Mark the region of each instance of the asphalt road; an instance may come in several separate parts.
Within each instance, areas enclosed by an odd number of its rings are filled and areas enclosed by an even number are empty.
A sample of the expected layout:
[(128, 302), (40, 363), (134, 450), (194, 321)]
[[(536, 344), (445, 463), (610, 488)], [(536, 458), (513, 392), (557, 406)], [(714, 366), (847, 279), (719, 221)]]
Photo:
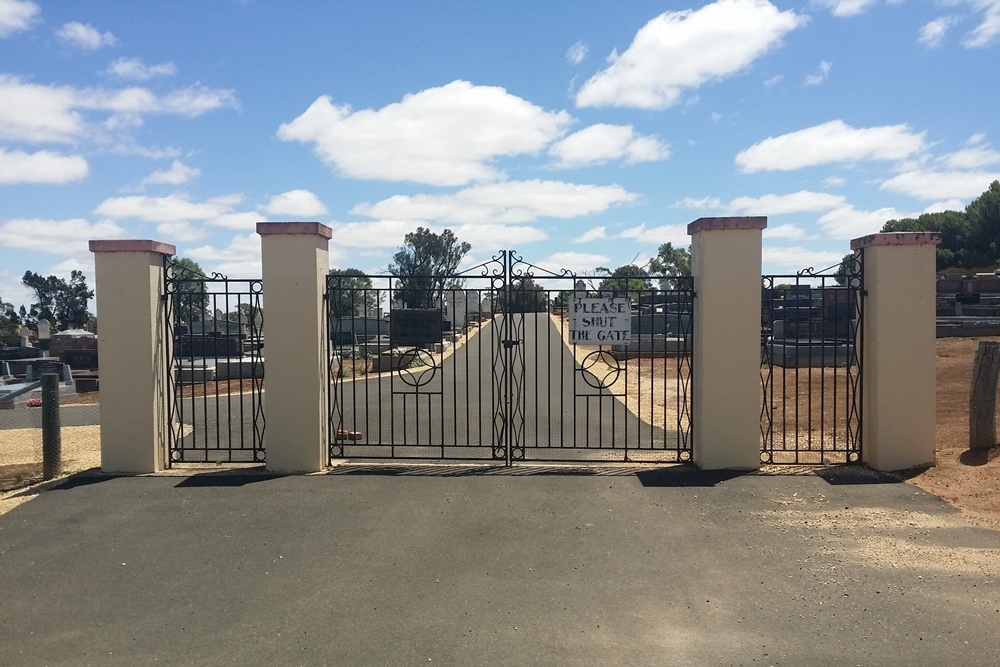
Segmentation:
[(811, 665), (997, 665), (1000, 652), (1000, 533), (963, 526), (944, 503), (914, 488), (856, 468), (824, 478), (624, 469), (567, 470), (520, 468), (343, 468), (326, 475), (290, 477), (209, 474), (193, 477), (75, 478), (0, 517), (0, 662), (4, 667), (178, 665)]

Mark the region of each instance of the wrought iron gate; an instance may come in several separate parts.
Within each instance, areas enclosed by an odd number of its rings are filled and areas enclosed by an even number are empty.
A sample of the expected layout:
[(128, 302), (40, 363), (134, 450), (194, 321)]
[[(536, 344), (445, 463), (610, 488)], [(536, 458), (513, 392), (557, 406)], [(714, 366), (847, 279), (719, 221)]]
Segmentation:
[[(564, 270), (555, 273), (529, 263), (512, 251), (502, 251), (490, 260), (452, 276), (365, 275), (331, 271), (325, 295), (329, 327), (329, 426), (331, 459), (382, 459), (475, 460), (508, 464), (520, 461), (689, 461), (691, 457), (691, 366), (693, 291), (690, 276), (582, 278)], [(570, 342), (570, 308), (578, 296), (628, 298), (631, 342), (587, 347)]]
[(859, 335), (863, 320), (864, 285), (863, 258), (860, 254), (819, 272), (809, 268), (792, 275), (767, 275), (762, 277), (761, 462), (772, 464), (817, 464), (860, 463), (862, 450), (862, 390), (863, 348)]
[(262, 279), (233, 280), (215, 272), (209, 276), (195, 272), (187, 265), (166, 259), (164, 265), (165, 278), (164, 311), (165, 340), (169, 341), (166, 372), (169, 464), (214, 462), (237, 463), (260, 463), (265, 461), (263, 395), (264, 370), (262, 353), (263, 339)]

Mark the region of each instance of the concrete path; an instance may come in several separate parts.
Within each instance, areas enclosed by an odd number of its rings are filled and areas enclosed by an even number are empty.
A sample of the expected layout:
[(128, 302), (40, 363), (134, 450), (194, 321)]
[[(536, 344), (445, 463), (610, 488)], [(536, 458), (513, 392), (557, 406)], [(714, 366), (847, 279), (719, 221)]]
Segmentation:
[(328, 475), (277, 478), (264, 475), (207, 474), (193, 477), (75, 478), (0, 517), (0, 663), (6, 667), (102, 665), (811, 665), (995, 665), (1000, 647), (1000, 533), (963, 526), (945, 504), (913, 487), (858, 469), (820, 476), (738, 476), (679, 470), (511, 468), (342, 468)]

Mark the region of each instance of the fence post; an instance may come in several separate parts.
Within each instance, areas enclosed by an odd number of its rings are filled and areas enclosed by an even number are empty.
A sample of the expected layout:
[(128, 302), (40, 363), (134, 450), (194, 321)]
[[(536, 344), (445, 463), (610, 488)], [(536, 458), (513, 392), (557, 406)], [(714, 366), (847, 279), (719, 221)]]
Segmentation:
[(695, 290), (692, 370), (693, 460), (702, 469), (757, 469), (760, 465), (760, 409), (761, 247), (762, 231), (767, 225), (767, 217), (724, 217), (720, 218), (701, 218), (688, 225), (688, 232), (692, 237), (692, 272)]
[(165, 335), (163, 297), (164, 291), (164, 257), (176, 253), (175, 246), (150, 240), (91, 240), (89, 246), (95, 256), (96, 278), (96, 296), (99, 320), (100, 379), (101, 467), (106, 472), (142, 473), (156, 472), (165, 466), (168, 435), (166, 407), (166, 365), (171, 342)]
[(58, 373), (43, 373), (41, 379), (42, 419), (43, 461), (43, 480), (51, 480), (60, 475), (62, 471), (59, 382), (60, 378)]
[(936, 247), (941, 238), (939, 233), (908, 232), (875, 234), (851, 240), (851, 249), (862, 251), (865, 298), (860, 344), (863, 352), (862, 383), (862, 447), (864, 463), (877, 470), (899, 470), (935, 464), (935, 354), (935, 271)]
[(255, 229), (261, 237), (265, 320), (264, 356), (266, 397), (264, 403), (267, 470), (279, 472), (314, 472), (328, 466), (327, 413), (328, 377), (326, 351), (327, 325), (323, 297), (326, 275), (329, 270), (328, 246), (332, 233), (331, 228), (316, 222), (260, 222)]

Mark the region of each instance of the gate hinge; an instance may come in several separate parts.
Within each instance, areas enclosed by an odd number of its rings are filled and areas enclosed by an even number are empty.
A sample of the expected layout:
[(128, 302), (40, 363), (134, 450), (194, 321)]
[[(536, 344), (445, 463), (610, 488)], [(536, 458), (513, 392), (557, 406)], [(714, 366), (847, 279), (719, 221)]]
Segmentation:
[(505, 349), (510, 349), (520, 344), (521, 341), (517, 340), (503, 340), (502, 343)]

